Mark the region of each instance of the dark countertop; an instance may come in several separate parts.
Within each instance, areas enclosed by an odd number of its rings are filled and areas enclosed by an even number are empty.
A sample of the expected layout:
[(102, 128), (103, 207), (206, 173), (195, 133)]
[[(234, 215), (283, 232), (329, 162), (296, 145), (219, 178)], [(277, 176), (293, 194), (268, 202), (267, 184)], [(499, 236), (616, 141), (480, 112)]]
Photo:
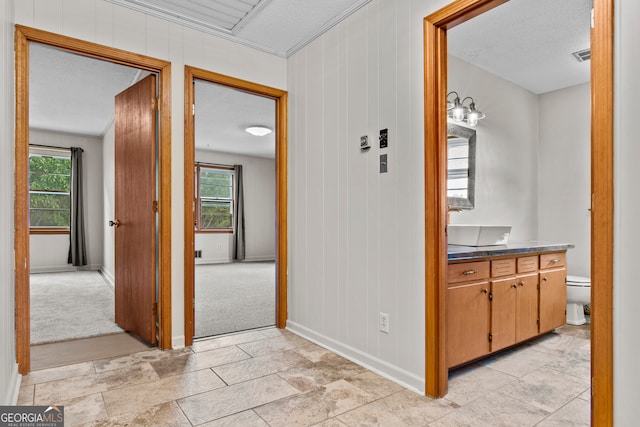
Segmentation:
[(506, 245), (483, 246), (479, 247), (452, 245), (448, 245), (448, 261), (469, 260), (494, 256), (515, 255), (520, 255), (532, 253), (561, 251), (576, 247), (574, 244), (534, 241), (525, 241), (519, 242), (510, 242)]

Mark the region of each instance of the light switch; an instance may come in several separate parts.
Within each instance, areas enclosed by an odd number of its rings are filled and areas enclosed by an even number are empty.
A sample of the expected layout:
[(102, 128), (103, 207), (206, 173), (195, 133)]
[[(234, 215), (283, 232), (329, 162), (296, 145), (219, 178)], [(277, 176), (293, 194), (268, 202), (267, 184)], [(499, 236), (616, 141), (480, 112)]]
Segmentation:
[(381, 154), (380, 157), (380, 173), (387, 173), (387, 154)]

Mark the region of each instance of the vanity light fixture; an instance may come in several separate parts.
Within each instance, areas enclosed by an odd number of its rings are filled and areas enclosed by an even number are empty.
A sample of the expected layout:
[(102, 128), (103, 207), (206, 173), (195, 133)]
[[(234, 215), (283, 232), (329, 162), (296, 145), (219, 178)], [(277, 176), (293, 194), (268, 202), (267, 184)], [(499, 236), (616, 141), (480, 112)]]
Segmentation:
[(256, 136), (264, 136), (269, 134), (273, 131), (267, 127), (263, 126), (252, 126), (246, 128), (245, 131), (250, 134)]
[[(474, 127), (477, 125), (478, 121), (486, 117), (486, 115), (480, 111), (476, 109), (475, 103), (472, 97), (466, 97), (461, 101), (457, 92), (453, 91), (447, 95), (447, 106), (448, 116), (457, 122), (465, 121), (469, 126)], [(449, 95), (456, 94), (453, 102), (449, 102)], [(468, 107), (463, 104), (468, 100), (471, 101)]]

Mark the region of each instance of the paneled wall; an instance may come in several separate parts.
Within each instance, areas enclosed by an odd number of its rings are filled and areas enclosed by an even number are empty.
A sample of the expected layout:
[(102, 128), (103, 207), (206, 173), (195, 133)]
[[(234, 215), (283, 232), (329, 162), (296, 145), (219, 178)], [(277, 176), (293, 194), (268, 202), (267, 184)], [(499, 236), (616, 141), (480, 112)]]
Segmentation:
[(15, 356), (15, 337), (14, 308), (15, 294), (14, 290), (13, 221), (13, 206), (14, 180), (13, 176), (14, 164), (13, 160), (14, 120), (14, 77), (13, 29), (12, 20), (14, 8), (13, 0), (0, 2), (0, 65), (0, 123), (0, 267), (0, 405), (12, 405), (16, 403), (18, 388), (20, 383)]
[(15, 23), (57, 33), (166, 60), (171, 61), (172, 167), (172, 285), (172, 324), (174, 345), (180, 346), (184, 339), (183, 280), (184, 275), (183, 254), (184, 194), (183, 190), (184, 134), (184, 65), (189, 65), (282, 89), (286, 88), (286, 60), (236, 43), (116, 5), (104, 0), (20, 0), (15, 3)]
[[(346, 355), (418, 389), (424, 388), (424, 324), (424, 224), (422, 18), (445, 3), (401, 0), (375, 0), (288, 59), (290, 166), (290, 208), (289, 327)], [(390, 334), (379, 332), (379, 312), (389, 314)], [(379, 149), (378, 140), (379, 129), (389, 129), (389, 148)], [(388, 154), (388, 173), (379, 174), (379, 154)], [(363, 152), (360, 148), (361, 135), (368, 135), (372, 148)]]
[[(275, 232), (276, 228), (275, 201), (275, 160), (271, 159), (202, 150), (195, 150), (195, 160), (199, 162), (228, 165), (243, 165), (243, 183), (245, 210), (246, 261), (252, 261), (275, 260)], [(202, 250), (202, 258), (195, 259), (195, 264), (206, 264), (232, 261), (232, 244), (233, 234), (227, 233), (195, 233), (195, 250)]]
[(640, 288), (637, 284), (638, 270), (637, 250), (640, 239), (640, 198), (638, 194), (640, 147), (637, 141), (638, 129), (637, 104), (640, 97), (640, 86), (637, 79), (640, 74), (640, 57), (638, 53), (640, 34), (637, 18), (640, 14), (640, 2), (633, 0), (616, 0), (615, 5), (615, 41), (614, 80), (615, 84), (614, 173), (615, 197), (614, 238), (614, 350), (614, 419), (617, 426), (634, 425), (640, 417), (640, 386), (640, 371), (638, 367), (638, 355), (640, 351), (640, 342), (638, 338), (638, 306), (640, 299)]
[[(83, 156), (83, 180), (85, 227), (88, 265), (82, 268), (97, 270), (102, 267), (103, 249), (103, 202), (102, 149), (101, 138), (95, 137), (43, 131), (31, 129), (30, 135), (30, 144), (45, 145), (60, 147), (79, 147), (84, 149)], [(53, 235), (33, 234), (30, 237), (30, 265), (32, 273), (63, 271), (74, 271), (78, 268), (67, 263), (69, 244), (69, 234), (63, 234)]]

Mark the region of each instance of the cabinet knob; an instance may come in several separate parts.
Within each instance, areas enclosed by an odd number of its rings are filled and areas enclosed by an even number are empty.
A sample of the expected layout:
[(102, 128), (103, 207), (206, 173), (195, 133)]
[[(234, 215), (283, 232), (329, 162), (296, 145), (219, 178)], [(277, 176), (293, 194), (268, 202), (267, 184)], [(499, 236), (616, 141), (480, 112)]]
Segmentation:
[(462, 273), (464, 275), (468, 275), (475, 274), (479, 271), (475, 270), (467, 270)]
[(482, 293), (485, 294), (489, 293), (488, 292), (488, 289), (482, 289)]
[(524, 282), (522, 281), (520, 281), (519, 284), (520, 286), (524, 286)]
[(517, 286), (516, 282), (515, 284), (514, 282), (511, 286), (512, 288), (516, 288)]
[(542, 279), (543, 281), (547, 281), (548, 280), (547, 277), (543, 277)]
[(550, 260), (550, 263), (556, 263), (560, 262), (560, 259), (554, 259)]

